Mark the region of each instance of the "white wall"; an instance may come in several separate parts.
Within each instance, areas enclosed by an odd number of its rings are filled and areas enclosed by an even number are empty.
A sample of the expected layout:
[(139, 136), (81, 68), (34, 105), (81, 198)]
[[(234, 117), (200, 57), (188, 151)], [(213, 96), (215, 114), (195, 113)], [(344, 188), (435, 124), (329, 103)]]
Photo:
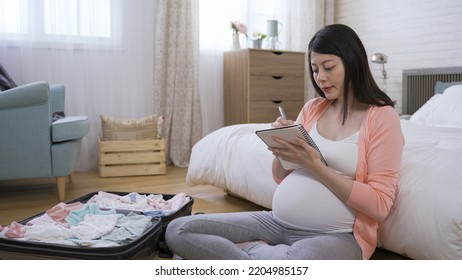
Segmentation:
[[(388, 62), (385, 66), (388, 73), (387, 92), (391, 98), (398, 100), (397, 110), (401, 113), (402, 85), (402, 69), (429, 68), (453, 66), (462, 66), (462, 1), (458, 0), (350, 0), (336, 0), (335, 11), (335, 22), (349, 25), (357, 32), (364, 44), (369, 57), (378, 52), (382, 52), (388, 55)], [(371, 63), (371, 69), (379, 85), (382, 84), (380, 65)]]

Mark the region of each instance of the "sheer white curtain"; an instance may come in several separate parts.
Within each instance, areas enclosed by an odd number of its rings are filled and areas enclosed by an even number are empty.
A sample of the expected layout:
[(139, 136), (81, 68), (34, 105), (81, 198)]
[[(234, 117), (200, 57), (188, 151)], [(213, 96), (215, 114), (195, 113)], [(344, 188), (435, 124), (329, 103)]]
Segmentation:
[(66, 115), (89, 115), (91, 123), (90, 132), (83, 140), (80, 158), (76, 171), (97, 170), (98, 160), (98, 142), (101, 132), (100, 114), (124, 118), (136, 118), (155, 113), (152, 103), (153, 93), (154, 29), (155, 15), (154, 2), (149, 0), (20, 0), (16, 1), (0, 0), (0, 61), (18, 85), (43, 80), (51, 84), (60, 83), (66, 86)]
[[(230, 51), (232, 42), (231, 37), (230, 21), (240, 21), (248, 26), (249, 40), (253, 32), (257, 31), (267, 33), (266, 20), (275, 19), (282, 23), (282, 29), (278, 39), (282, 42), (282, 50), (299, 51), (306, 51), (309, 40), (320, 27), (333, 22), (333, 0), (222, 0), (218, 1), (212, 0), (199, 0), (200, 22), (200, 51), (199, 84), (203, 117), (203, 134), (205, 135), (223, 126), (224, 122), (223, 85), (223, 52)], [(241, 47), (252, 47), (252, 42), (241, 35)], [(262, 45), (265, 49), (266, 42)]]

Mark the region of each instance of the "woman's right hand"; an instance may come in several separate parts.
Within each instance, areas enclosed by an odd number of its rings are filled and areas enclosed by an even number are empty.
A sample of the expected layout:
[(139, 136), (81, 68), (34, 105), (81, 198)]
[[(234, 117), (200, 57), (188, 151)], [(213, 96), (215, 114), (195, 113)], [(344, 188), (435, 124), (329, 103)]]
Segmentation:
[(285, 118), (280, 116), (280, 117), (277, 118), (275, 122), (271, 123), (271, 126), (274, 128), (280, 127), (287, 126), (294, 124), (294, 121), (285, 119)]

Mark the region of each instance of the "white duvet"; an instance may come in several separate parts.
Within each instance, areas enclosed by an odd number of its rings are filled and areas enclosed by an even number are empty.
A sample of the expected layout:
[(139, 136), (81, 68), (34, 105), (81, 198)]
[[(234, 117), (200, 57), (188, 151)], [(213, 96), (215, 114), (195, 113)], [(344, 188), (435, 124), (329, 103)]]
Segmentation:
[[(425, 126), (408, 120), (401, 120), (402, 128), (406, 140), (403, 157), (400, 186), (396, 202), (389, 216), (379, 229), (379, 246), (414, 259), (462, 259), (462, 128), (449, 128)], [(265, 145), (255, 134), (256, 129), (270, 128), (270, 124), (241, 124), (222, 128), (206, 136), (193, 147), (187, 178), (188, 185), (213, 185), (267, 208), (271, 208), (272, 196), (277, 186), (272, 178), (271, 171), (272, 156)]]

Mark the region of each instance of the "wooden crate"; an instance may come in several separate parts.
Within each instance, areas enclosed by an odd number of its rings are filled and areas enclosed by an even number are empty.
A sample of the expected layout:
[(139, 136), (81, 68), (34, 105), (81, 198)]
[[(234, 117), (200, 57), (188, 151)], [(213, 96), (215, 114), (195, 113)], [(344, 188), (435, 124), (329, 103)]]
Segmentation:
[(142, 175), (151, 175), (166, 174), (165, 152), (165, 143), (164, 139), (159, 139), (157, 140), (142, 140), (110, 141), (99, 141), (99, 147), (100, 151), (99, 156), (99, 173), (100, 177), (137, 176)]

